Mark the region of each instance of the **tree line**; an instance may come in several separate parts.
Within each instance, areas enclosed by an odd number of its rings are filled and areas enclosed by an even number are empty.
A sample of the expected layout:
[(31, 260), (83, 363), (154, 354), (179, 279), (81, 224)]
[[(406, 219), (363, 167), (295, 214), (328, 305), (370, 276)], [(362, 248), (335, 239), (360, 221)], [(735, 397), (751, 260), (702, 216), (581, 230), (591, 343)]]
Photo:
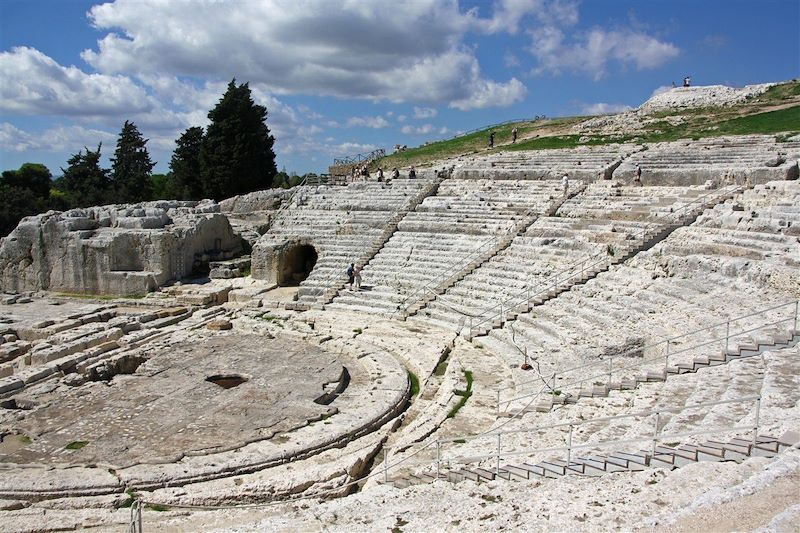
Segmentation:
[(126, 120), (118, 137), (110, 170), (100, 167), (102, 143), (94, 150), (85, 147), (69, 158), (61, 176), (54, 180), (47, 166), (35, 163), (26, 163), (16, 170), (5, 170), (0, 178), (0, 236), (8, 235), (22, 217), (47, 211), (116, 203), (128, 203), (164, 199), (196, 200), (209, 198), (217, 200), (275, 186), (294, 186), (302, 179), (277, 172), (273, 148), (274, 140), (266, 123), (267, 109), (253, 101), (248, 83), (237, 85), (234, 78), (217, 104), (208, 114), (210, 122), (206, 128), (190, 127), (177, 139), (167, 174), (152, 174), (155, 163), (151, 160), (147, 147), (147, 142), (133, 122)]

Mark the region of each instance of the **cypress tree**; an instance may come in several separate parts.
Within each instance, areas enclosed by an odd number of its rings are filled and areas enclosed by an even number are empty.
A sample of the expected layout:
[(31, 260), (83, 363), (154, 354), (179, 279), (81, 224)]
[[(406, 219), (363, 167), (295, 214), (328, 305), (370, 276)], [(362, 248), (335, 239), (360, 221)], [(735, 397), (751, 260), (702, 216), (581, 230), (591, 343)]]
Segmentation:
[(115, 200), (122, 203), (150, 200), (152, 194), (150, 179), (150, 175), (155, 164), (151, 160), (146, 147), (147, 139), (144, 139), (133, 122), (125, 121), (117, 142), (117, 147), (112, 162), (112, 182), (116, 195)]
[(72, 156), (67, 162), (69, 166), (66, 170), (62, 168), (63, 176), (57, 181), (67, 195), (70, 205), (77, 207), (81, 207), (104, 204), (111, 197), (110, 188), (111, 182), (107, 170), (101, 169), (99, 164), (102, 143), (100, 143), (96, 151), (90, 151), (87, 147), (85, 155), (80, 151)]
[(201, 180), (201, 153), (204, 137), (203, 129), (199, 127), (189, 127), (176, 142), (177, 146), (170, 161), (171, 177), (171, 190), (177, 199), (195, 200), (203, 198), (203, 184)]
[(276, 173), (275, 156), (273, 149), (274, 139), (266, 124), (267, 111), (265, 107), (253, 103), (248, 83), (237, 86), (234, 79), (229, 84), (225, 93), (214, 109), (209, 112), (208, 117), (211, 121), (207, 129), (201, 152), (201, 174), (204, 196), (218, 200), (232, 196), (257, 190), (269, 188)]

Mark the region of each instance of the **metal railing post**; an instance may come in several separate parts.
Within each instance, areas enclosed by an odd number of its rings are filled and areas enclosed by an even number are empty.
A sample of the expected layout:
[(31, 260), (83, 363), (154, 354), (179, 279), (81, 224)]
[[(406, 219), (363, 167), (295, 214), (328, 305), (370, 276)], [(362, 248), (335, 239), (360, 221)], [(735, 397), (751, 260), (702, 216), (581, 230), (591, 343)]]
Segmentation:
[(555, 371), (552, 375), (551, 390), (554, 391), (556, 390), (556, 375)]
[(440, 476), (441, 453), (441, 441), (437, 439), (437, 453), (436, 468), (437, 480)]
[(761, 398), (760, 396), (756, 398), (756, 400), (753, 435), (753, 447), (757, 444), (758, 435), (760, 418), (760, 412)]
[(569, 466), (571, 459), (571, 457), (572, 437), (573, 431), (573, 426), (571, 423), (569, 426), (568, 440), (567, 443), (567, 457), (566, 461)]
[(384, 477), (384, 483), (388, 483), (388, 460), (389, 448), (385, 446), (384, 453), (383, 463)]
[(727, 354), (729, 348), (730, 328), (730, 320), (727, 320), (726, 323), (725, 345), (725, 353)]
[(501, 410), (500, 404), (501, 394), (501, 389), (498, 389), (497, 392), (497, 414), (499, 417)]
[(653, 436), (652, 453), (655, 457), (658, 437), (660, 418), (660, 414), (657, 410), (655, 414), (654, 432)]
[(610, 382), (612, 381), (613, 373), (613, 357), (609, 357), (608, 362), (608, 381)]
[(501, 435), (499, 432), (497, 435), (497, 445), (496, 466), (496, 474), (499, 475), (500, 466), (501, 448)]
[(667, 374), (669, 365), (670, 349), (670, 342), (668, 338), (666, 341), (665, 361), (664, 372), (665, 379)]
[(794, 326), (794, 330), (798, 330), (798, 319), (800, 315), (800, 300), (795, 301), (795, 313)]

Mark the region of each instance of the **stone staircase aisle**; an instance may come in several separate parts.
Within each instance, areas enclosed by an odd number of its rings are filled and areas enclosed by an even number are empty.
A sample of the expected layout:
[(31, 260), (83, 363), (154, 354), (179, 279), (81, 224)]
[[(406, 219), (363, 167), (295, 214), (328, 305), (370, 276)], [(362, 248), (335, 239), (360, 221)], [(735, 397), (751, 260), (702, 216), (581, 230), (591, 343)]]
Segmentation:
[(499, 468), (491, 469), (475, 467), (436, 472), (408, 474), (391, 478), (388, 483), (399, 488), (441, 480), (456, 483), (467, 480), (485, 482), (500, 479), (515, 481), (558, 478), (567, 475), (597, 476), (615, 472), (639, 471), (649, 468), (660, 468), (673, 469), (703, 461), (741, 461), (750, 457), (773, 457), (785, 450), (800, 443), (800, 433), (787, 432), (780, 436), (758, 435), (757, 439), (738, 437), (723, 441), (710, 439), (695, 445), (685, 444), (674, 447), (663, 445), (656, 446), (654, 450), (641, 450), (637, 452), (614, 452), (607, 454), (598, 454), (572, 458), (568, 461), (556, 459), (531, 463), (506, 464)]

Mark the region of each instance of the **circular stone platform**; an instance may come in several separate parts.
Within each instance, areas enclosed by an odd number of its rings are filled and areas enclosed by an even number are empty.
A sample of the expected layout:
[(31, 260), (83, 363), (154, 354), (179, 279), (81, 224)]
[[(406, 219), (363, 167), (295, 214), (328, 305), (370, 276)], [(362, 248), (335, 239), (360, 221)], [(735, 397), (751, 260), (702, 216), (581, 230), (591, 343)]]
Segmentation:
[(0, 463), (97, 462), (121, 465), (136, 463), (170, 461), (187, 452), (203, 453), (231, 449), (303, 426), (328, 414), (332, 408), (313, 402), (324, 395), (324, 385), (342, 380), (345, 369), (335, 356), (314, 345), (291, 338), (269, 339), (258, 335), (237, 333), (215, 334), (203, 340), (173, 344), (141, 365), (133, 375), (117, 375), (109, 382), (92, 382), (73, 388), (59, 385), (31, 396), (37, 406), (16, 423), (14, 430), (31, 438), (26, 445), (0, 447)]

